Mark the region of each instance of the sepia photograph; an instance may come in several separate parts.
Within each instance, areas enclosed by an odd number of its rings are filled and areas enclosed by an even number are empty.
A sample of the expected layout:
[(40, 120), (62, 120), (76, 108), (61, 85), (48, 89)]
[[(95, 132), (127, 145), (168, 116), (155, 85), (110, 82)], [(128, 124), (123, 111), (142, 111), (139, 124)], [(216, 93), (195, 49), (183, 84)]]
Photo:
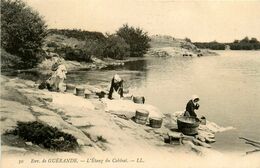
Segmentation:
[(260, 168), (260, 0), (78, 0), (1, 0), (1, 7), (0, 112), (1, 168), (234, 168)]

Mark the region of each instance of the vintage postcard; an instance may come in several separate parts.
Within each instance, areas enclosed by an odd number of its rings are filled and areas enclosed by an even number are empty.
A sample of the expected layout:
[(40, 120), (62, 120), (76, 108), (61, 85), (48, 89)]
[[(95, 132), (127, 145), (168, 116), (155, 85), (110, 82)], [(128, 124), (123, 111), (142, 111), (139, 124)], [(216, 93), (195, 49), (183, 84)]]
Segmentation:
[(1, 168), (85, 168), (89, 167), (102, 168), (131, 168), (135, 167), (146, 168), (227, 168), (231, 167), (242, 168), (260, 168), (260, 21), (260, 1), (206, 0), (1, 0), (1, 95), (0, 99), (1, 129)]

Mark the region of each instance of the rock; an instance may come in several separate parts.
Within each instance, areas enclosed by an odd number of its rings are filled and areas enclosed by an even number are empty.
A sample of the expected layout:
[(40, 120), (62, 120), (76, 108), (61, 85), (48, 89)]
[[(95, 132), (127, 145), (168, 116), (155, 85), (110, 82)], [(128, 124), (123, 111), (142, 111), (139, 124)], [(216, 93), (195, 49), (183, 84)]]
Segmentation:
[(73, 126), (78, 127), (89, 127), (93, 125), (89, 122), (88, 123), (88, 119), (86, 117), (78, 118), (76, 118), (72, 117), (68, 119), (67, 122), (71, 123)]
[(1, 99), (0, 107), (1, 113), (1, 133), (4, 133), (5, 131), (14, 129), (17, 125), (18, 120), (19, 121), (22, 122), (32, 122), (36, 120), (36, 119), (32, 114), (28, 107), (17, 102), (13, 101), (9, 101)]
[(114, 114), (118, 114), (125, 115), (126, 117), (130, 119), (135, 116), (135, 114), (137, 109), (141, 109), (145, 110), (149, 112), (149, 117), (163, 117), (163, 114), (155, 107), (151, 105), (147, 104), (137, 104), (129, 100), (113, 100), (105, 99), (105, 98), (100, 100), (106, 104), (106, 111)]
[(105, 64), (107, 63), (102, 60), (94, 57), (92, 57), (91, 60), (92, 61), (99, 64)]
[(82, 139), (77, 139), (77, 142), (79, 146), (84, 146), (85, 145), (84, 141), (80, 140)]
[(9, 78), (5, 76), (1, 75), (0, 76), (0, 83), (5, 83), (9, 81)]
[(33, 81), (28, 80), (24, 80), (23, 83), (29, 87), (34, 88), (35, 86), (35, 82)]
[(144, 130), (149, 133), (153, 131), (154, 129), (150, 127), (145, 127)]
[(169, 57), (170, 55), (168, 52), (161, 49), (155, 48), (153, 48), (149, 50), (149, 55), (155, 56), (158, 57)]
[[(83, 132), (88, 135), (93, 142), (95, 142), (99, 141), (100, 137), (108, 142), (113, 141), (111, 140), (116, 139), (115, 133), (115, 129), (111, 128), (110, 128), (106, 126), (98, 125), (100, 126), (94, 126), (87, 129), (82, 129)], [(117, 126), (116, 128), (118, 128)]]
[(153, 131), (155, 134), (164, 135), (167, 133), (163, 131), (165, 130), (159, 129), (154, 129)]
[(93, 93), (99, 93), (103, 90), (100, 88), (98, 88), (94, 86), (88, 85), (86, 85), (85, 88)]
[(198, 131), (198, 135), (199, 135), (205, 138), (206, 137), (211, 138), (215, 138), (215, 135), (213, 133), (201, 130)]
[(191, 141), (184, 141), (184, 143), (188, 145), (189, 147), (190, 145), (191, 150), (195, 152), (200, 155), (202, 155), (202, 149), (198, 146), (194, 145)]
[(222, 127), (213, 122), (207, 121), (206, 125), (201, 125), (199, 126), (199, 130), (203, 130), (203, 131), (215, 133), (217, 132), (221, 132), (234, 129), (235, 128), (230, 126), (228, 127)]
[(205, 141), (208, 143), (213, 143), (217, 140), (213, 139), (209, 138), (210, 137), (205, 137)]
[(211, 148), (212, 147), (208, 144), (200, 141), (194, 138), (193, 138), (192, 142), (196, 145), (202, 146), (207, 148)]
[(90, 140), (96, 143), (97, 141), (98, 143), (98, 135), (90, 133), (87, 133), (89, 132), (85, 129), (81, 130), (88, 136), (89, 139), (90, 137)]
[(27, 152), (27, 150), (23, 148), (10, 146), (4, 145), (2, 145), (1, 148), (2, 153), (6, 153), (5, 152), (16, 154), (22, 152), (23, 153)]
[(202, 142), (205, 142), (206, 141), (205, 137), (204, 137), (200, 135), (196, 135), (195, 137), (197, 137), (195, 138)]
[(93, 104), (89, 101), (81, 97), (76, 96), (68, 93), (69, 94), (57, 93), (53, 93), (53, 104), (58, 107), (61, 108), (68, 108), (72, 110), (71, 113), (73, 113), (73, 108), (77, 109), (81, 109), (80, 111), (84, 112), (83, 113), (88, 110), (94, 110), (95, 108)]
[(52, 116), (58, 116), (56, 113), (47, 109), (42, 108), (37, 106), (31, 106), (30, 108), (33, 112), (34, 115), (39, 116), (43, 115)]
[(39, 96), (38, 99), (43, 100), (48, 102), (52, 102), (53, 100), (52, 96), (48, 95), (41, 95), (43, 96)]
[[(28, 105), (35, 105), (39, 106), (44, 105), (46, 104), (45, 99), (46, 101), (46, 95), (41, 91), (37, 89), (33, 88), (27, 89), (29, 88), (12, 88), (14, 89), (8, 88), (10, 89), (9, 92), (11, 93), (8, 93), (14, 97), (8, 98), (6, 99), (10, 100), (17, 101), (23, 104)], [(5, 95), (4, 97), (6, 97)]]
[(172, 119), (176, 121), (177, 121), (177, 117), (179, 117), (183, 115), (184, 113), (184, 111), (177, 111), (171, 114), (170, 115), (171, 119)]
[(31, 146), (33, 145), (32, 142), (25, 142), (26, 145)]

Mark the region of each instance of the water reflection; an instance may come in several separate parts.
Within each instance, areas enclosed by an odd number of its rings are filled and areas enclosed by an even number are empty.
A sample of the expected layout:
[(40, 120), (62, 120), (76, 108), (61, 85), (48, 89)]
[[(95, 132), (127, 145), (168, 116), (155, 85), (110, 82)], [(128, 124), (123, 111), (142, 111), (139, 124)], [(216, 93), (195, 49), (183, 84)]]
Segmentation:
[(37, 70), (31, 69), (33, 70), (24, 71), (18, 72), (20, 71), (10, 71), (0, 72), (4, 75), (8, 76), (12, 78), (13, 76), (13, 78), (18, 77), (22, 79), (29, 80), (31, 80), (37, 82), (45, 80), (47, 80), (49, 76), (47, 73), (46, 75), (42, 74)]
[(95, 84), (100, 85), (104, 87), (109, 86), (111, 80), (114, 74), (119, 74), (125, 82), (124, 83), (124, 87), (130, 88), (137, 88), (143, 86), (147, 78), (148, 69), (147, 68), (147, 60), (143, 59), (145, 60), (140, 60), (128, 62), (123, 66), (111, 66), (101, 70), (80, 71), (73, 71), (68, 73), (66, 82), (69, 83), (73, 83), (78, 85), (83, 84)]

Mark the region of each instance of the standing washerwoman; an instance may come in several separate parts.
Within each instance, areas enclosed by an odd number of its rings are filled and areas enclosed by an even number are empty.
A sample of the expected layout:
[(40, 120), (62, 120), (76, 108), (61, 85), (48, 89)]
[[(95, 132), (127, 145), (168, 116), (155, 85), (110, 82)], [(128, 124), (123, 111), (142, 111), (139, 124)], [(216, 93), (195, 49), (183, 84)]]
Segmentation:
[(113, 78), (112, 78), (110, 90), (108, 96), (109, 99), (119, 99), (123, 97), (123, 81), (118, 74), (115, 74)]
[(189, 116), (197, 118), (197, 113), (196, 115), (195, 110), (198, 110), (200, 106), (198, 103), (200, 99), (199, 98), (197, 95), (193, 95), (191, 101), (190, 99), (186, 106), (186, 110), (184, 114), (184, 116), (190, 117)]
[(65, 78), (66, 80), (66, 75), (67, 71), (66, 66), (62, 63), (61, 59), (58, 59), (54, 65), (52, 66), (52, 70), (55, 71), (52, 75), (47, 81), (47, 88), (51, 91), (59, 91), (57, 92), (61, 91), (61, 88), (64, 81)]

